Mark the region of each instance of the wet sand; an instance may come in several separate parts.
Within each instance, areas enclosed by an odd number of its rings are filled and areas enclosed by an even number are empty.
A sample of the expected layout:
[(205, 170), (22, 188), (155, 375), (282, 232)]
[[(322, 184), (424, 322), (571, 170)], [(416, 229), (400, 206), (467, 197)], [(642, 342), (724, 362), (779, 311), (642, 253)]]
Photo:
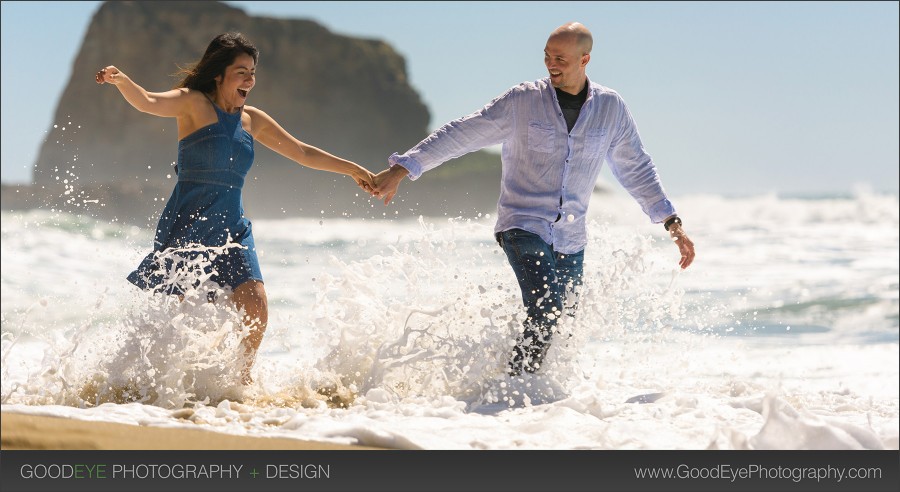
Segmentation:
[(254, 437), (231, 435), (201, 429), (141, 426), (104, 422), (97, 422), (66, 418), (40, 416), (2, 411), (0, 418), (0, 449), (5, 450), (304, 450), (370, 450), (378, 448), (282, 438)]

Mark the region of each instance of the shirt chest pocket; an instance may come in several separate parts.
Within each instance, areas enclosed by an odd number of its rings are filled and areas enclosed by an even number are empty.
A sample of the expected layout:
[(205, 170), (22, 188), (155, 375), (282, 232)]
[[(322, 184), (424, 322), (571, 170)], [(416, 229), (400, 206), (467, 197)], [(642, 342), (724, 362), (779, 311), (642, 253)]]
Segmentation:
[(595, 158), (602, 156), (605, 150), (607, 142), (607, 131), (603, 127), (598, 129), (589, 129), (585, 134), (584, 152), (587, 157)]
[(556, 135), (553, 126), (548, 124), (537, 122), (530, 122), (528, 128), (527, 141), (528, 150), (541, 153), (552, 153), (554, 149)]

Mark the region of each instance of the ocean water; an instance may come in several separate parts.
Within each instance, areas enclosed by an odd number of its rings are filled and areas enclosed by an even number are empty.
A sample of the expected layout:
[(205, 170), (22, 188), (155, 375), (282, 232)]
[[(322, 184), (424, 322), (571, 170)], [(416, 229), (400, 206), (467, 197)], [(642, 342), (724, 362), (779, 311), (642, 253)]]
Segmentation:
[(199, 294), (184, 300), (141, 293), (124, 279), (151, 247), (152, 231), (56, 211), (2, 212), (2, 410), (161, 427), (199, 428), (230, 434), (281, 437), (407, 449), (898, 449), (900, 233), (897, 196), (860, 192), (851, 197), (792, 199), (771, 195), (731, 198), (712, 195), (673, 197), (698, 252), (694, 265), (681, 272), (677, 252), (660, 226), (650, 224), (630, 198), (615, 193), (592, 197), (584, 285), (577, 317), (563, 322), (542, 373), (513, 379), (501, 372), (522, 315), (518, 288), (503, 254), (492, 238), (493, 210), (474, 217), (357, 218), (254, 220), (254, 229), (269, 298), (270, 321), (249, 388), (238, 384), (240, 322), (226, 303), (210, 304)]

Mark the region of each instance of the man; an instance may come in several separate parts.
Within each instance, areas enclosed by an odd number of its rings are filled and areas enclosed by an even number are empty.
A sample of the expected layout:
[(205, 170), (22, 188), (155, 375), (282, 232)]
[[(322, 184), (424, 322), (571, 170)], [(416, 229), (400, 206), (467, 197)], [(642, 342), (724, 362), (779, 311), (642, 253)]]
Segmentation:
[(585, 72), (592, 46), (591, 32), (583, 25), (574, 21), (555, 29), (546, 43), (544, 58), (549, 77), (517, 85), (475, 113), (444, 125), (403, 155), (390, 155), (390, 168), (377, 176), (375, 194), (389, 204), (404, 176), (413, 180), (448, 160), (491, 145), (502, 144), (502, 177), (495, 234), (518, 280), (528, 315), (509, 360), (509, 374), (534, 373), (540, 368), (567, 298), (582, 282), (587, 206), (605, 157), (614, 175), (654, 223), (663, 223), (681, 252), (680, 267), (687, 268), (694, 259), (694, 248), (663, 189), (650, 156), (644, 151), (634, 120), (617, 92), (590, 81)]

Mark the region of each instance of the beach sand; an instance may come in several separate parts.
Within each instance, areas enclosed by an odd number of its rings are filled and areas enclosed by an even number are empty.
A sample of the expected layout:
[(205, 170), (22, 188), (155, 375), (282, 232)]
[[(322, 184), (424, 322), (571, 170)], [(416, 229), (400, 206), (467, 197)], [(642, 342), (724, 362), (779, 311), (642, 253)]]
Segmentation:
[(1, 412), (0, 420), (0, 449), (5, 450), (244, 450), (372, 450), (377, 448), (281, 438), (251, 437), (231, 435), (198, 429), (165, 428), (87, 421), (67, 418), (49, 417), (7, 412)]

